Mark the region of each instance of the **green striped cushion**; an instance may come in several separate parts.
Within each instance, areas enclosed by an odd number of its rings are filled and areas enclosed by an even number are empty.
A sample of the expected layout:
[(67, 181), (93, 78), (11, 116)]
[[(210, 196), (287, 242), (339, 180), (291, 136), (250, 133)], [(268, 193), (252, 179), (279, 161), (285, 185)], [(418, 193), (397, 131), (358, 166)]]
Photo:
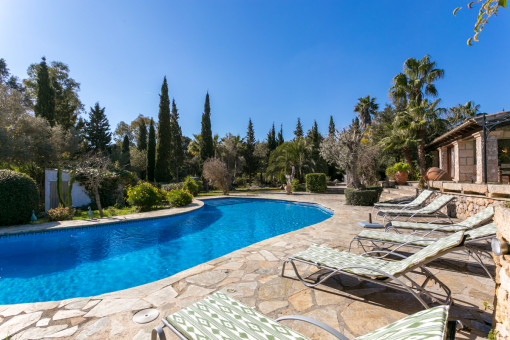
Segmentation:
[(292, 339), (305, 340), (307, 338), (295, 331), (264, 316), (253, 309), (242, 304), (236, 300), (221, 292), (217, 292), (194, 304), (171, 315), (166, 318), (169, 323), (188, 339), (213, 340), (262, 339), (266, 340), (275, 339), (288, 340)]
[(462, 243), (464, 239), (464, 231), (460, 231), (440, 239), (408, 257), (402, 260), (398, 261), (387, 262), (387, 264), (384, 268), (385, 271), (393, 275), (404, 272), (412, 267), (423, 263), (441, 253)]
[(406, 208), (413, 207), (417, 207), (421, 205), (432, 195), (433, 191), (429, 190), (425, 190), (412, 201), (407, 203), (375, 203), (375, 206), (378, 207), (399, 208), (397, 207)]
[(416, 210), (399, 210), (397, 209), (381, 210), (381, 213), (386, 214), (412, 215), (413, 214), (431, 214), (436, 212), (439, 210), (452, 200), (454, 199), (454, 196), (448, 195), (443, 195), (431, 201), (431, 203), (424, 207)]
[[(440, 231), (453, 232), (473, 228), (484, 223), (489, 221), (493, 218), (494, 214), (494, 207), (488, 207), (483, 210), (463, 221), (450, 226), (446, 225), (440, 229)], [(437, 228), (442, 225), (438, 224), (426, 223), (416, 223), (410, 222), (392, 221), (391, 223), (394, 227), (403, 229), (424, 230), (432, 230)]]
[(497, 231), (497, 227), (494, 223), (490, 223), (486, 225), (475, 229), (469, 230), (471, 231), (466, 232), (467, 238), (467, 239), (471, 240), (479, 238), (486, 237), (493, 235), (495, 235)]
[[(342, 251), (316, 244), (312, 244), (308, 249), (294, 255), (293, 257), (314, 263), (315, 264), (331, 268), (340, 269), (352, 266), (366, 266), (379, 269), (386, 265), (387, 261), (382, 260), (371, 257), (354, 254), (344, 251)], [(385, 277), (385, 276), (377, 272), (361, 268), (348, 268), (342, 270), (352, 273), (369, 277)]]
[(393, 323), (389, 325), (354, 339), (355, 340), (443, 340), (445, 336), (449, 306), (437, 306), (414, 314)]
[[(412, 245), (422, 246), (426, 246), (437, 240), (432, 238), (422, 236), (418, 236), (407, 234), (401, 234), (385, 232), (369, 230), (366, 229), (358, 234), (358, 237), (373, 240), (384, 241), (401, 244), (405, 243), (409, 243)], [(431, 241), (421, 241), (425, 239), (429, 240)]]

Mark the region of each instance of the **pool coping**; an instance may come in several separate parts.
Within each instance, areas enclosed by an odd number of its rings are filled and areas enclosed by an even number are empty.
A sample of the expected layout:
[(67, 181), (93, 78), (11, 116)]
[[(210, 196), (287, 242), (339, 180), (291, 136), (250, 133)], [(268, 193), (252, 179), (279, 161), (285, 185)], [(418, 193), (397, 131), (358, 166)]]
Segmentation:
[(132, 214), (109, 217), (105, 217), (97, 219), (89, 219), (65, 221), (48, 222), (37, 224), (28, 224), (4, 227), (0, 227), (0, 237), (9, 235), (35, 233), (55, 231), (60, 229), (64, 229), (96, 227), (102, 225), (108, 225), (129, 222), (133, 222), (143, 220), (156, 219), (179, 215), (195, 211), (203, 207), (204, 203), (200, 200), (194, 199), (192, 203), (184, 207), (177, 207), (166, 209), (156, 210), (148, 212), (143, 212)]

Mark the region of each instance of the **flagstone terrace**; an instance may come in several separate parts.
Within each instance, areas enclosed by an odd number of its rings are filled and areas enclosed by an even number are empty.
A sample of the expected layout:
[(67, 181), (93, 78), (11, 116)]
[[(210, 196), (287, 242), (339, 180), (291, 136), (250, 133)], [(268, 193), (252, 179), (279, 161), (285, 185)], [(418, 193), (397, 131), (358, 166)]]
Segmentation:
[[(367, 220), (371, 207), (345, 206), (344, 195), (332, 194), (297, 194), (290, 196), (276, 193), (254, 195), (249, 197), (281, 199), (318, 203), (335, 211), (334, 217), (320, 223), (257, 243), (167, 278), (138, 287), (93, 297), (78, 298), (61, 301), (0, 306), (0, 339), (11, 336), (10, 340), (47, 338), (64, 339), (149, 339), (152, 328), (160, 323), (161, 318), (190, 304), (217, 290), (223, 291), (272, 318), (290, 314), (310, 316), (328, 324), (350, 337), (357, 336), (395, 321), (422, 308), (411, 295), (368, 283), (361, 283), (343, 276), (332, 279), (315, 289), (306, 288), (300, 281), (280, 276), (283, 260), (289, 256), (308, 247), (312, 242), (346, 250), (352, 237), (360, 231), (357, 222)], [(491, 307), (494, 299), (494, 282), (485, 276), (480, 268), (467, 262), (467, 257), (459, 256), (437, 261), (431, 266), (432, 272), (452, 289), (454, 301), (450, 317), (461, 320), (466, 329), (458, 333), (458, 339), (484, 339), (491, 327), (492, 317)], [(131, 321), (135, 312), (149, 307), (156, 308), (161, 314), (154, 322), (141, 325)], [(286, 321), (288, 326), (314, 339), (328, 339), (328, 335), (305, 324)], [(158, 211), (137, 216), (141, 218), (163, 213)], [(309, 268), (309, 274), (314, 275), (314, 268)], [(195, 202), (195, 209), (201, 203)], [(289, 268), (288, 276), (292, 276)]]

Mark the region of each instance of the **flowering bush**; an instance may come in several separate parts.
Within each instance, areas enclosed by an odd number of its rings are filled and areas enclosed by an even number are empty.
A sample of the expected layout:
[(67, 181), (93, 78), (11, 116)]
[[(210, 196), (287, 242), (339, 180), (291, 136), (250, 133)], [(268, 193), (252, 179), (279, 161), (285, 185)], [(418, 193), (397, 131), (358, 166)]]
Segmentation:
[(149, 210), (155, 206), (160, 204), (164, 199), (164, 193), (160, 190), (151, 184), (147, 182), (140, 182), (134, 186), (129, 188), (127, 192), (127, 200), (130, 205), (138, 207), (141, 210)]
[(172, 206), (176, 207), (180, 207), (185, 206), (191, 203), (193, 199), (193, 196), (189, 191), (181, 189), (175, 189), (169, 192), (168, 191), (167, 197), (168, 201)]
[(67, 207), (59, 206), (59, 207), (52, 209), (48, 210), (47, 214), (50, 221), (57, 221), (72, 220), (74, 215), (75, 215), (75, 209), (71, 207)]

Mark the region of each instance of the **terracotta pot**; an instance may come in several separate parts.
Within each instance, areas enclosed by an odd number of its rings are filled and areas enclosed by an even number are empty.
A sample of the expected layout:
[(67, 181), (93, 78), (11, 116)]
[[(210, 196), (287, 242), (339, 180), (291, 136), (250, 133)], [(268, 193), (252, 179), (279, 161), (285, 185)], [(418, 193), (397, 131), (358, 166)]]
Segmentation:
[(395, 175), (395, 180), (397, 184), (402, 185), (406, 184), (408, 177), (408, 173), (404, 171), (397, 171)]
[(444, 170), (436, 167), (432, 167), (427, 170), (425, 177), (425, 180), (430, 181), (451, 181), (452, 179), (450, 175)]
[(287, 185), (283, 188), (285, 188), (286, 194), (290, 195), (291, 193), (292, 195), (292, 187), (291, 185)]

